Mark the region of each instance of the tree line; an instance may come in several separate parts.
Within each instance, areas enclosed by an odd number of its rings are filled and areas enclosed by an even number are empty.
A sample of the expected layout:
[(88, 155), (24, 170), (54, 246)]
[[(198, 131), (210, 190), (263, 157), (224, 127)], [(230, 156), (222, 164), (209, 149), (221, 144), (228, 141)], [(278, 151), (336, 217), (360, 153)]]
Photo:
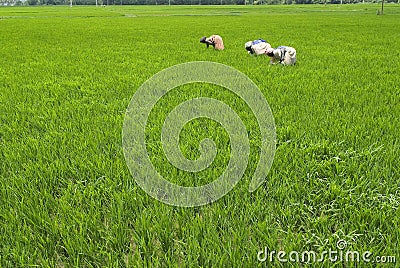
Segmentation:
[[(73, 5), (100, 5), (104, 6), (111, 5), (246, 5), (250, 5), (293, 4), (339, 4), (366, 3), (377, 3), (383, 1), (381, 0), (72, 0)], [(72, 2), (70, 0), (0, 0), (0, 5), (68, 5)], [(398, 4), (400, 0), (384, 0), (387, 3), (393, 2)]]

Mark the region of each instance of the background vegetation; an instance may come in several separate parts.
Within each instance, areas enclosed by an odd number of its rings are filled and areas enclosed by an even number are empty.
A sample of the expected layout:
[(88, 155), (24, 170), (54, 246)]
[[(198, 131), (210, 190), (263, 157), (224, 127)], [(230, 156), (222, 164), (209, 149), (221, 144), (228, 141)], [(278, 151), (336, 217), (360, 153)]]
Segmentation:
[[(366, 3), (381, 3), (381, 0), (0, 0), (0, 5), (19, 5), (17, 6), (26, 5), (72, 5), (96, 5), (165, 5), (262, 5), (291, 4), (343, 4)], [(400, 0), (383, 0), (385, 3), (400, 3)]]

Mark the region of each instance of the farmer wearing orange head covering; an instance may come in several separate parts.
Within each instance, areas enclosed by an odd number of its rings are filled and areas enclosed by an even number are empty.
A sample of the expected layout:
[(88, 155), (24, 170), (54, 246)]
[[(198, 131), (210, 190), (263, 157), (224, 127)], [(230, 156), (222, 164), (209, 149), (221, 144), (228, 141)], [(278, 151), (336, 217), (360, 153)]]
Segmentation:
[(221, 36), (217, 35), (211, 35), (211, 36), (207, 38), (206, 36), (202, 37), (200, 40), (201, 43), (205, 43), (207, 47), (207, 49), (210, 45), (214, 47), (214, 49), (219, 50), (223, 50), (224, 48), (223, 40), (222, 40)]

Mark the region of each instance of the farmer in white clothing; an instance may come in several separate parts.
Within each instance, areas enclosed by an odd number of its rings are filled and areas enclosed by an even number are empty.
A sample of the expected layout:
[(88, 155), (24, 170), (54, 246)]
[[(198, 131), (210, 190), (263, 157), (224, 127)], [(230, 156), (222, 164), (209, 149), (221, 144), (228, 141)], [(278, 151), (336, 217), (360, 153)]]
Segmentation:
[(262, 39), (257, 39), (257, 40), (245, 42), (245, 48), (248, 52), (249, 54), (254, 55), (252, 54), (259, 55), (265, 55), (267, 49), (271, 48), (271, 46), (269, 43)]
[(280, 46), (276, 48), (271, 48), (267, 49), (266, 54), (268, 56), (271, 58), (270, 63), (273, 64), (279, 63), (285, 65), (294, 65), (296, 62), (296, 51), (293, 47), (285, 46)]

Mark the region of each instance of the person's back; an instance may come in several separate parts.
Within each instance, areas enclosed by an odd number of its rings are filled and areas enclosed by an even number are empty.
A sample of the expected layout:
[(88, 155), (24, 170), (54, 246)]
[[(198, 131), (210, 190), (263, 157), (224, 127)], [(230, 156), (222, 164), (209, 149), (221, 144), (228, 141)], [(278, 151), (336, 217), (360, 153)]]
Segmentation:
[(279, 63), (285, 65), (293, 65), (295, 64), (297, 60), (296, 56), (297, 52), (296, 51), (293, 47), (285, 46), (280, 46), (275, 49), (271, 48), (267, 49), (266, 55), (267, 54), (271, 59), (271, 64), (274, 64)]
[(211, 44), (216, 50), (223, 50), (224, 48), (224, 46), (223, 41), (221, 36), (217, 35), (211, 35), (210, 37), (206, 38), (205, 36), (200, 39), (201, 44), (202, 43), (204, 43), (207, 45), (207, 49)]
[(257, 39), (257, 40), (245, 42), (245, 48), (248, 52), (250, 54), (261, 55), (265, 54), (268, 48), (271, 48), (271, 46), (269, 43), (262, 39)]

